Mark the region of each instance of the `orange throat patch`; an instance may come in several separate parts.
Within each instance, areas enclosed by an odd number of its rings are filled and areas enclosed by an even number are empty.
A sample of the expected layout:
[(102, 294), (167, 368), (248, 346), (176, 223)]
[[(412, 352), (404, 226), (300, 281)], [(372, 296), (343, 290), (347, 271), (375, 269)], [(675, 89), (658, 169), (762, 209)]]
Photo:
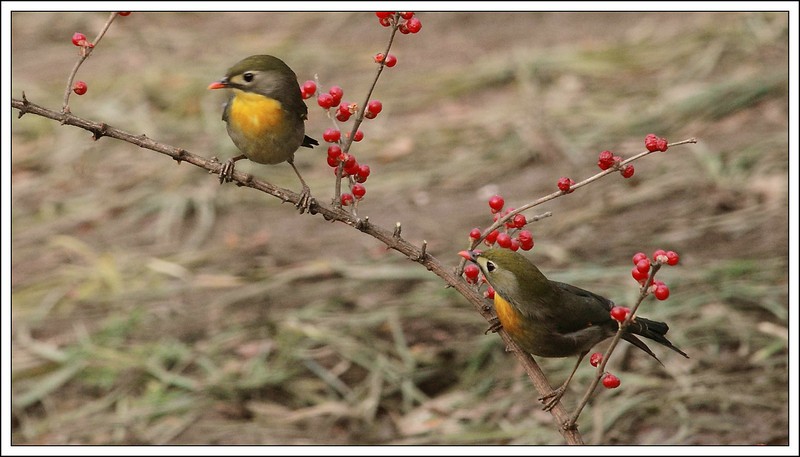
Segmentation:
[(284, 122), (282, 106), (280, 102), (274, 99), (258, 94), (235, 90), (235, 95), (230, 102), (228, 117), (234, 128), (249, 138), (256, 139), (260, 137), (264, 132), (272, 130), (277, 126)]
[(501, 297), (499, 293), (495, 292), (494, 301), (494, 305), (497, 316), (506, 332), (513, 336), (521, 332), (523, 323), (521, 314), (516, 311), (512, 305), (508, 303), (505, 299)]

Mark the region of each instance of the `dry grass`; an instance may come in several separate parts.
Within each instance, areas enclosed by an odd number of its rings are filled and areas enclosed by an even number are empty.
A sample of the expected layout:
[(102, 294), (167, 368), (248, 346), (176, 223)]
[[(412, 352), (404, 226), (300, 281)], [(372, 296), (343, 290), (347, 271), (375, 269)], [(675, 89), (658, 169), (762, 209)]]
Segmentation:
[[(592, 289), (625, 304), (636, 293), (627, 262), (633, 252), (664, 247), (682, 253), (682, 265), (663, 272), (673, 294), (666, 303), (646, 302), (642, 315), (670, 322), (670, 338), (693, 357), (686, 361), (658, 349), (664, 368), (634, 351), (622, 350), (610, 368), (623, 379), (621, 389), (599, 392), (578, 424), (588, 443), (784, 444), (788, 442), (788, 25), (786, 14), (422, 13), (423, 32), (397, 39), (398, 66), (386, 73), (376, 93), (386, 109), (365, 127), (367, 139), (353, 151), (373, 168), (361, 214), (386, 227), (400, 221), (409, 240), (428, 240), (433, 255), (456, 262), (469, 228), (488, 224), (485, 194), (497, 189), (514, 206), (553, 191), (559, 176), (588, 177), (602, 148), (628, 155), (640, 151), (643, 135), (652, 132), (677, 140), (695, 136), (701, 141), (639, 162), (631, 181), (614, 176), (543, 208), (555, 214), (532, 227), (537, 244), (532, 256), (550, 277)], [(496, 336), (484, 336), (485, 322), (455, 293), (442, 287), (435, 277), (352, 229), (297, 215), (292, 208), (251, 191), (217, 184), (216, 178), (146, 151), (30, 116), (12, 122), (12, 337), (13, 443), (440, 444), (560, 444), (549, 415), (540, 411), (534, 390)], [(360, 101), (385, 35), (372, 14), (244, 14), (136, 13), (116, 23), (80, 74), (90, 92), (72, 99), (72, 112), (210, 156), (229, 157), (234, 151), (219, 118), (220, 98), (204, 88), (242, 56), (264, 52), (284, 57), (304, 81), (317, 73), (324, 84), (341, 84), (347, 96)], [(92, 36), (106, 17), (103, 13), (12, 15), (12, 93), (58, 108), (64, 81), (76, 55), (68, 39), (75, 30)], [(331, 194), (333, 181), (320, 150), (299, 155), (298, 162), (318, 199)], [(290, 189), (297, 186), (290, 167), (241, 166)], [(541, 360), (553, 384), (561, 382), (573, 360)], [(584, 366), (565, 401), (574, 406), (591, 372)], [(317, 137), (328, 124), (318, 109), (311, 109), (309, 132)]]

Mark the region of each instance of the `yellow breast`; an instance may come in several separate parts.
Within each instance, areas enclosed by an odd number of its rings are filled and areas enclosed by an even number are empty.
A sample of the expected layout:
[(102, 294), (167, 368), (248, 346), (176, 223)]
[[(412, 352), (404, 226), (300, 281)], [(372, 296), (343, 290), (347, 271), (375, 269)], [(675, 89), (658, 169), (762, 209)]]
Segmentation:
[(250, 139), (255, 139), (266, 133), (279, 127), (284, 121), (284, 117), (281, 103), (274, 99), (258, 94), (236, 90), (235, 95), (230, 102), (228, 114), (228, 121), (237, 130)]
[(497, 316), (506, 332), (510, 335), (514, 336), (520, 334), (523, 329), (522, 317), (506, 300), (501, 297), (499, 293), (495, 292), (494, 299), (494, 305)]

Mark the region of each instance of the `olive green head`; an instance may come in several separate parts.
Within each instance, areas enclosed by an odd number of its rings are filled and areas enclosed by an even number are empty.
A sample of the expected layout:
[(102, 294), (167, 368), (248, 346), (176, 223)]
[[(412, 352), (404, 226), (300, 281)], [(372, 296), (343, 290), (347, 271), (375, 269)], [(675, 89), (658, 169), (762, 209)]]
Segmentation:
[(303, 102), (296, 76), (292, 69), (280, 59), (270, 55), (254, 55), (241, 60), (230, 68), (222, 79), (209, 85), (208, 89), (218, 89), (227, 88), (256, 93), (282, 101), (288, 98), (296, 102)]
[(530, 260), (517, 252), (507, 249), (498, 248), (484, 251), (462, 251), (462, 255), (477, 264), (488, 282), (496, 292), (507, 299), (525, 303), (551, 291), (552, 287), (549, 281)]

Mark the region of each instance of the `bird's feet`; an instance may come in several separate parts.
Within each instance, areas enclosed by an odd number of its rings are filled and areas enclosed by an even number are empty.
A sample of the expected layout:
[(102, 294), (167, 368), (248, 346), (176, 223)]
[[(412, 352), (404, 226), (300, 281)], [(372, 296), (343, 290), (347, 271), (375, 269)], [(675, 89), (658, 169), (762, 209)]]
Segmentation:
[(236, 160), (232, 158), (228, 160), (221, 166), (219, 174), (219, 181), (221, 185), (225, 182), (231, 182)]
[(486, 329), (484, 333), (485, 335), (491, 332), (492, 333), (497, 333), (503, 327), (501, 323), (497, 317), (493, 317), (490, 322), (490, 326)]
[(300, 194), (300, 198), (295, 206), (299, 210), (300, 214), (302, 214), (310, 209), (311, 206), (314, 201), (313, 197), (311, 195), (309, 186), (304, 185)]
[(559, 402), (566, 390), (566, 386), (562, 386), (556, 389), (549, 393), (538, 398), (538, 400), (544, 404), (543, 409), (545, 411), (549, 411), (553, 409)]

